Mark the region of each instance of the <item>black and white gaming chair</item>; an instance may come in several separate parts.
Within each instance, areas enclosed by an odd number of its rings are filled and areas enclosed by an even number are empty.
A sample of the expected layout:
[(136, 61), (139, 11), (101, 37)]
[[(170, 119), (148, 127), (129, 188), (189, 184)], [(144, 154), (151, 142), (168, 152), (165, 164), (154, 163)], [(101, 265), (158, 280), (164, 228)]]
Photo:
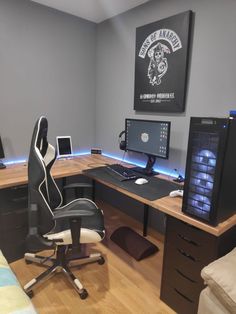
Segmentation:
[(76, 199), (67, 204), (62, 207), (62, 196), (50, 172), (56, 157), (56, 152), (53, 146), (47, 142), (47, 137), (48, 123), (46, 117), (40, 117), (36, 123), (33, 133), (29, 156), (28, 169), (29, 211), (29, 233), (26, 241), (27, 249), (31, 252), (36, 252), (47, 249), (55, 249), (56, 253), (55, 258), (39, 256), (31, 253), (25, 253), (25, 259), (28, 264), (34, 262), (48, 267), (48, 269), (36, 278), (33, 279), (23, 287), (29, 296), (33, 296), (33, 289), (40, 281), (45, 279), (59, 271), (64, 273), (77, 291), (82, 299), (86, 298), (88, 294), (79, 280), (73, 275), (68, 266), (72, 260), (78, 260), (79, 265), (96, 261), (100, 264), (104, 264), (104, 260), (100, 253), (96, 253), (85, 257), (78, 257), (81, 243), (95, 243), (101, 241), (105, 235), (103, 213), (96, 205), (93, 201), (83, 198)]

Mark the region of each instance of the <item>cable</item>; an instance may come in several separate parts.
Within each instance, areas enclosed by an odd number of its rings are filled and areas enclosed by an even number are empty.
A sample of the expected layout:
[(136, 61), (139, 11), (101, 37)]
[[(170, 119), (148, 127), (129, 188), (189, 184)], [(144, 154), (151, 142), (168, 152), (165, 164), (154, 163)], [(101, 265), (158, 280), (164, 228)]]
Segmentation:
[(125, 152), (124, 150), (122, 159), (120, 163), (121, 164), (126, 161), (123, 159), (125, 159), (126, 151)]

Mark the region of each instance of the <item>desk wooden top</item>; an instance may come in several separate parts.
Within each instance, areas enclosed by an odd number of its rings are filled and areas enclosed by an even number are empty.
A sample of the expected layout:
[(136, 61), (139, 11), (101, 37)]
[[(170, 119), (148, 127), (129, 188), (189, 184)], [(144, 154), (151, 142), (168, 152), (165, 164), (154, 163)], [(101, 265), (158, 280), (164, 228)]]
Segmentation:
[[(97, 181), (138, 201), (148, 205), (165, 213), (192, 225), (198, 228), (214, 235), (219, 236), (236, 224), (236, 214), (227, 220), (221, 223), (217, 227), (210, 226), (186, 215), (181, 211), (182, 205), (182, 198), (178, 197), (172, 198), (168, 196), (152, 201), (143, 198), (135, 194), (104, 181), (96, 178)], [(83, 170), (101, 166), (108, 164), (117, 163), (117, 160), (100, 155), (85, 155), (81, 156), (75, 157), (71, 159), (61, 160), (57, 160), (52, 170), (52, 175), (56, 178), (61, 178), (81, 174)], [(11, 187), (28, 183), (27, 174), (27, 163), (22, 163), (20, 164), (10, 165), (5, 169), (0, 170), (0, 189)], [(168, 179), (167, 176), (159, 175), (158, 178)]]

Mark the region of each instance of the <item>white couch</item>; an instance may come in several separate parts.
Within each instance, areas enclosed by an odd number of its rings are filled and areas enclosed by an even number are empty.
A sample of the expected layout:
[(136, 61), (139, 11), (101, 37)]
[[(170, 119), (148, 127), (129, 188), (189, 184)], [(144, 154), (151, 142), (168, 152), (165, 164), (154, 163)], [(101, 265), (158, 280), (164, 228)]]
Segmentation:
[(231, 252), (224, 256), (211, 263), (207, 266), (202, 269), (201, 275), (207, 287), (201, 292), (199, 301), (198, 314), (231, 314), (236, 313), (236, 247)]

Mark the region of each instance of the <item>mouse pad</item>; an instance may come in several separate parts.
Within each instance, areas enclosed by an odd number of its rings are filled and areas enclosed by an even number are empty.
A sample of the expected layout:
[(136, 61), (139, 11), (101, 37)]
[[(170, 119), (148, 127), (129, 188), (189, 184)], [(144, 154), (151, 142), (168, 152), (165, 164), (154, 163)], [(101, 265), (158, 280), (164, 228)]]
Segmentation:
[(98, 168), (88, 169), (83, 171), (84, 174), (95, 179), (97, 178), (117, 186), (135, 194), (148, 200), (152, 201), (163, 197), (168, 196), (171, 191), (179, 189), (179, 185), (173, 182), (167, 181), (156, 177), (152, 177), (142, 176), (142, 177), (147, 179), (148, 183), (142, 185), (134, 184), (135, 180), (121, 181), (113, 175), (106, 171), (106, 166), (96, 167)]

